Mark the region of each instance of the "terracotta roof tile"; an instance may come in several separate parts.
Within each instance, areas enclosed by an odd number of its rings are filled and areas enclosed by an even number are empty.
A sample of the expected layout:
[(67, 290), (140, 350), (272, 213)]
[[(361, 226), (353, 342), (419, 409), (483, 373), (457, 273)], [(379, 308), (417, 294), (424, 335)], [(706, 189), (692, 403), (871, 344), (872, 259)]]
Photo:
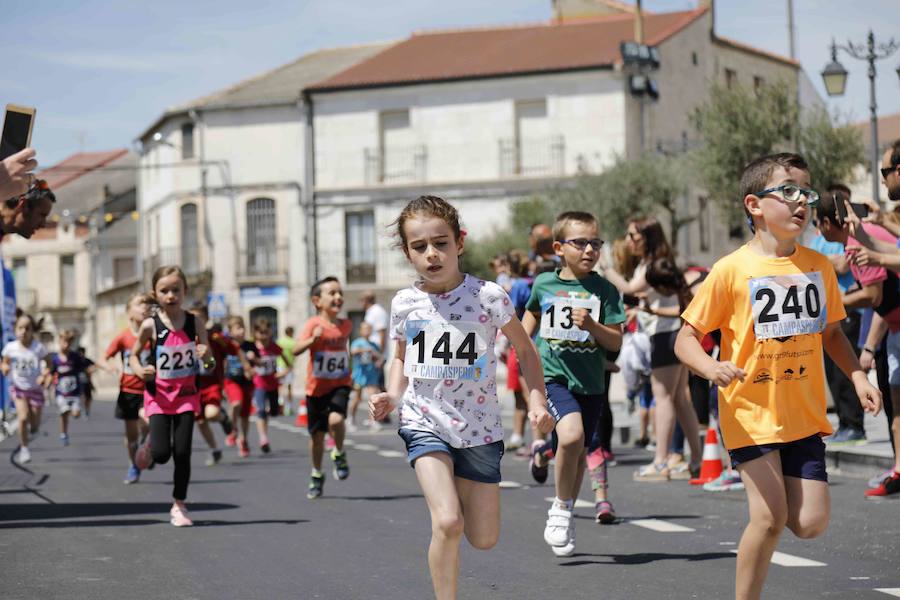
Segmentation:
[(39, 172), (38, 176), (47, 181), (50, 187), (54, 191), (75, 180), (89, 172), (105, 165), (127, 154), (127, 148), (103, 152), (83, 152), (74, 154), (68, 157), (61, 162)]
[[(888, 115), (879, 115), (877, 135), (878, 135), (879, 150), (883, 150), (893, 143), (894, 140), (900, 139), (900, 113)], [(853, 124), (861, 132), (865, 146), (871, 148), (871, 130), (870, 119)]]
[[(588, 21), (501, 28), (473, 29), (417, 34), (307, 89), (315, 91), (502, 76), (517, 74), (609, 67), (619, 61), (619, 42), (633, 39), (633, 15), (621, 14)], [(706, 13), (706, 7), (690, 11), (645, 15), (644, 26), (647, 43), (653, 45), (660, 43)]]

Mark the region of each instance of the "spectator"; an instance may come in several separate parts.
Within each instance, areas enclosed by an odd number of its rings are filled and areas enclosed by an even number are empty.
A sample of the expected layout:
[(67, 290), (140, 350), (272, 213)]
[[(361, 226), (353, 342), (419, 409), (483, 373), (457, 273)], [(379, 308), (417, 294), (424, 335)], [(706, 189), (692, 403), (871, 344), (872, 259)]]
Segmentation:
[(10, 198), (0, 205), (0, 238), (7, 234), (15, 233), (27, 239), (31, 237), (36, 230), (43, 227), (55, 201), (55, 196), (44, 179), (36, 179), (24, 194)]
[(16, 198), (25, 193), (34, 180), (34, 176), (32, 172), (37, 166), (34, 149), (27, 148), (0, 161), (0, 199)]

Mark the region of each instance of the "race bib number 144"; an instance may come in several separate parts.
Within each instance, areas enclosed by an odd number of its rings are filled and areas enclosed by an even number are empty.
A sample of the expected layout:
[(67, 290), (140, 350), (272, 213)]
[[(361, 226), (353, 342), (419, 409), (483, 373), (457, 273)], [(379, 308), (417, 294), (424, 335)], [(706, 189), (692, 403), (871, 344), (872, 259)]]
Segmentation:
[(826, 296), (822, 277), (820, 272), (761, 277), (750, 280), (750, 299), (752, 306), (755, 336), (759, 340), (820, 333), (825, 329), (827, 315), (825, 302)]
[(407, 344), (404, 365), (404, 373), (408, 378), (459, 380), (480, 380), (486, 375), (487, 351), (486, 328), (474, 323), (460, 322), (408, 322), (407, 327)]

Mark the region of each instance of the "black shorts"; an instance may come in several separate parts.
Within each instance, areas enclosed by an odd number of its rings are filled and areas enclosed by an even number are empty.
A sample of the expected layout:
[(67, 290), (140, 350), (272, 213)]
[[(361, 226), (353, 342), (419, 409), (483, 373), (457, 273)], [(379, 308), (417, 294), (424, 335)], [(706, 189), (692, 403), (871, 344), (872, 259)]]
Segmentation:
[(139, 411), (143, 406), (144, 399), (143, 394), (138, 394), (120, 391), (117, 401), (115, 411), (115, 418), (125, 420), (137, 420), (139, 417)]
[(680, 362), (674, 352), (675, 341), (678, 334), (678, 330), (673, 332), (662, 332), (651, 336), (651, 368), (659, 368), (679, 364)]
[(315, 397), (311, 396), (307, 398), (308, 424), (308, 430), (310, 434), (328, 431), (328, 422), (330, 413), (335, 412), (340, 414), (346, 417), (351, 387), (344, 386), (337, 388), (322, 396)]

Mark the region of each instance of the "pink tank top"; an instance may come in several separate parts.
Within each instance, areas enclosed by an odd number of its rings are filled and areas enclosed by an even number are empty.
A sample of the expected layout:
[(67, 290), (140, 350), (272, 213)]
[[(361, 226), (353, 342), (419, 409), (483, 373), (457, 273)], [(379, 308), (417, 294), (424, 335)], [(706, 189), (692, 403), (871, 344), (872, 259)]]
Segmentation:
[(146, 417), (161, 414), (172, 415), (191, 411), (200, 414), (200, 397), (196, 380), (199, 363), (195, 341), (196, 333), (196, 319), (188, 312), (183, 330), (170, 330), (162, 321), (158, 315), (154, 316), (156, 336), (153, 344), (154, 348), (149, 361), (156, 369), (155, 378), (147, 383), (144, 395), (144, 408)]

